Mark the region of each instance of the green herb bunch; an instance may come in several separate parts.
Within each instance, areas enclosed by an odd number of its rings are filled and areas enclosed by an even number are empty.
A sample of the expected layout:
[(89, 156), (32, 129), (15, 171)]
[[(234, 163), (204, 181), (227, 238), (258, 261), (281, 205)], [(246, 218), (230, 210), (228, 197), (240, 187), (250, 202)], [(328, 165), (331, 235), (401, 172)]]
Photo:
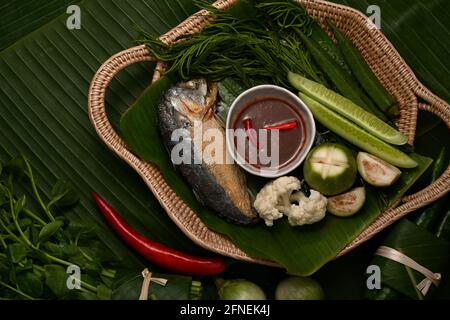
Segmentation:
[[(78, 195), (65, 183), (61, 181), (54, 184), (50, 201), (45, 201), (39, 191), (30, 165), (25, 157), (17, 157), (4, 166), (0, 166), (0, 299), (110, 299), (115, 271), (106, 269), (104, 265), (115, 259), (96, 237), (95, 228), (65, 211), (78, 203)], [(71, 266), (78, 266), (81, 272), (81, 277), (79, 282), (74, 278), (70, 280), (73, 271), (67, 268)], [(29, 201), (26, 196), (25, 181), (30, 187), (32, 196)], [(68, 282), (73, 284), (72, 288)]]
[(167, 45), (157, 38), (145, 33), (143, 42), (157, 59), (170, 65), (169, 74), (174, 74), (183, 80), (187, 80), (197, 76), (206, 77), (213, 81), (219, 81), (226, 78), (233, 78), (241, 80), (246, 85), (252, 85), (258, 83), (274, 83), (279, 85), (290, 86), (285, 77), (288, 71), (294, 71), (316, 81), (322, 82), (321, 74), (312, 67), (311, 57), (307, 49), (303, 46), (294, 29), (300, 29), (305, 35), (310, 35), (312, 31), (312, 20), (302, 6), (292, 0), (282, 1), (252, 0), (241, 0), (227, 10), (219, 10), (204, 0), (196, 2), (199, 8), (208, 10), (213, 19), (212, 23), (199, 33), (181, 36), (175, 44)]

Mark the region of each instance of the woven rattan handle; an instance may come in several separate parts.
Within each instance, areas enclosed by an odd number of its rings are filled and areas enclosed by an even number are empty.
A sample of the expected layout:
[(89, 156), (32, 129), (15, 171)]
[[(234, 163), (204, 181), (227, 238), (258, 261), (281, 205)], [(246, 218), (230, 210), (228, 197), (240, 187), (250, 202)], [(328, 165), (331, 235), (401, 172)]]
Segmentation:
[[(420, 208), (446, 195), (450, 190), (450, 165), (443, 174), (433, 183), (424, 189), (412, 195), (403, 198), (404, 205), (411, 203), (420, 203)], [(420, 103), (419, 105), (419, 109), (430, 112), (442, 119), (450, 130), (450, 105), (435, 95), (421, 84), (416, 91), (416, 94), (421, 98), (430, 104)]]
[(108, 59), (99, 69), (93, 78), (90, 88), (88, 97), (89, 117), (98, 135), (109, 148), (118, 154), (129, 153), (129, 157), (133, 155), (127, 148), (125, 143), (121, 138), (114, 130), (106, 115), (105, 100), (106, 91), (113, 78), (121, 71), (131, 64), (146, 61), (153, 61), (155, 60), (149, 53), (145, 46), (137, 46), (121, 52)]

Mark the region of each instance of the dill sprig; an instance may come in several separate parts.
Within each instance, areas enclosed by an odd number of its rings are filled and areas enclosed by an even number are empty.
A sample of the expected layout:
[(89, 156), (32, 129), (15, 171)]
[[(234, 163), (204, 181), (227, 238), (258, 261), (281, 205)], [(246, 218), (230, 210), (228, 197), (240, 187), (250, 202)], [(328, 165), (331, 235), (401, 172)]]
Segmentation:
[(248, 85), (256, 83), (274, 83), (280, 85), (289, 86), (286, 77), (287, 71), (293, 71), (322, 83), (320, 74), (314, 70), (309, 53), (291, 29), (300, 28), (304, 34), (311, 34), (312, 30), (310, 17), (302, 6), (291, 0), (280, 1), (258, 0), (241, 0), (227, 11), (216, 9), (204, 0), (197, 0), (198, 7), (207, 9), (214, 17), (214, 21), (201, 32), (180, 37), (176, 43), (169, 45), (148, 34), (144, 34), (144, 42), (150, 51), (158, 60), (168, 63), (170, 67), (167, 72), (174, 74), (185, 80), (197, 77), (206, 77), (213, 81), (219, 81), (225, 78), (236, 78)]
[(292, 1), (259, 1), (256, 5), (257, 8), (265, 12), (265, 14), (271, 18), (281, 29), (285, 30), (293, 27), (303, 29), (302, 31), (307, 30), (306, 34), (310, 35), (312, 31), (311, 26), (312, 20), (309, 16), (304, 8), (296, 2)]

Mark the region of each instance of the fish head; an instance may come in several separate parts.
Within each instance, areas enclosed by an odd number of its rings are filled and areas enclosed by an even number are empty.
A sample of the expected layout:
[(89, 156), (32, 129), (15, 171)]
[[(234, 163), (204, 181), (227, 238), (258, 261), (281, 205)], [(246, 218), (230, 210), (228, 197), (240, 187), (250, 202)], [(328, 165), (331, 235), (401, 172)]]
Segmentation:
[(170, 104), (176, 111), (175, 117), (178, 117), (181, 122), (185, 122), (187, 120), (192, 123), (196, 121), (203, 121), (214, 115), (217, 96), (218, 91), (216, 83), (210, 83), (205, 79), (195, 79), (185, 82), (181, 82), (172, 88), (168, 95), (169, 97)]

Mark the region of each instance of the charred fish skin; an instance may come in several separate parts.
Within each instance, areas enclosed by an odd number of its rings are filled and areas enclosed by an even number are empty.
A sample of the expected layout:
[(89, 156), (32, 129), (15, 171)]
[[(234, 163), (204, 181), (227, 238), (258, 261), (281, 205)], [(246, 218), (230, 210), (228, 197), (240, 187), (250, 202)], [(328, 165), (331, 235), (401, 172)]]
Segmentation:
[(257, 217), (245, 215), (240, 211), (226, 194), (225, 189), (220, 186), (215, 180), (213, 176), (209, 174), (205, 174), (205, 170), (204, 165), (180, 165), (179, 170), (186, 179), (193, 189), (197, 197), (200, 197), (201, 201), (206, 206), (213, 209), (220, 217), (236, 224), (248, 225), (256, 223), (258, 221)]
[[(187, 164), (174, 165), (184, 178), (204, 205), (214, 210), (221, 217), (234, 223), (246, 225), (257, 223), (259, 219), (253, 208), (250, 196), (246, 188), (245, 175), (237, 165), (229, 164), (207, 165), (203, 162), (199, 164), (194, 164), (195, 150), (192, 142), (191, 147), (191, 162)], [(215, 98), (208, 102), (208, 94), (212, 94), (208, 88), (206, 80), (194, 80), (187, 83), (181, 83), (169, 89), (161, 98), (158, 111), (158, 123), (163, 142), (170, 155), (172, 150), (179, 142), (172, 140), (172, 133), (178, 129), (186, 129), (186, 132), (192, 133), (195, 120), (199, 120), (208, 127), (221, 127), (213, 116), (215, 106), (208, 106), (211, 102), (215, 102)], [(193, 110), (184, 108), (187, 104), (193, 105)], [(184, 138), (191, 139), (190, 135)]]

